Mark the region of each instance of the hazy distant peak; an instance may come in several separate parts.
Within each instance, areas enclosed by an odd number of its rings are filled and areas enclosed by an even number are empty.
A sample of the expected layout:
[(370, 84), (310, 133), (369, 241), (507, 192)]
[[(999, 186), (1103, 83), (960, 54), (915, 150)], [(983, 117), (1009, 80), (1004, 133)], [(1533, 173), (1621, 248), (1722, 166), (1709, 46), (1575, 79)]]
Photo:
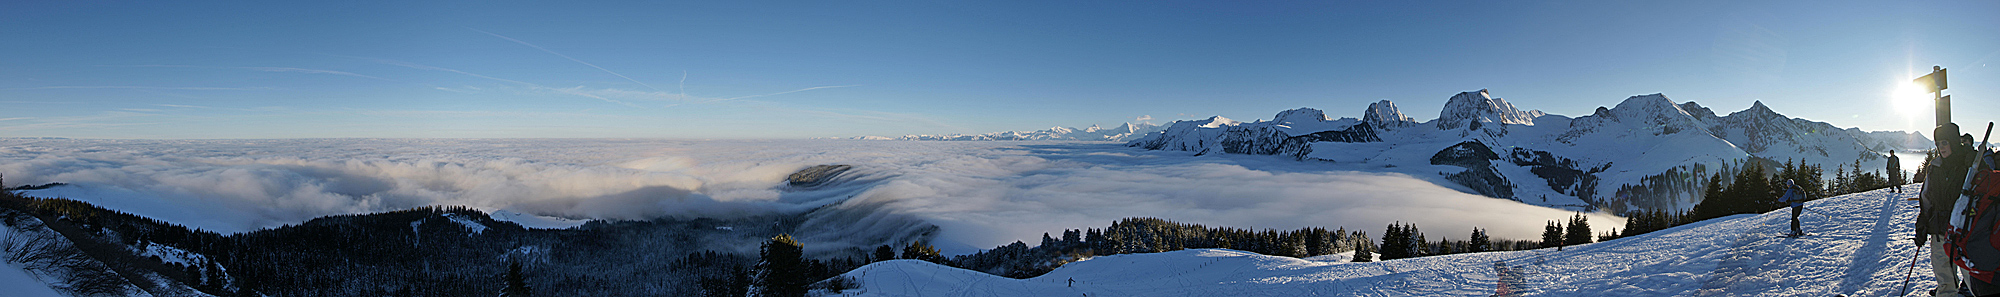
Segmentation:
[(1223, 126), (1231, 126), (1240, 125), (1242, 122), (1219, 116), (1212, 116), (1212, 117), (1201, 121), (1193, 122), (1204, 128), (1217, 128)]
[(1300, 108), (1282, 111), (1275, 116), (1273, 121), (1281, 124), (1288, 123), (1306, 123), (1327, 121), (1332, 119), (1325, 115), (1323, 111), (1312, 108), (1302, 107)]

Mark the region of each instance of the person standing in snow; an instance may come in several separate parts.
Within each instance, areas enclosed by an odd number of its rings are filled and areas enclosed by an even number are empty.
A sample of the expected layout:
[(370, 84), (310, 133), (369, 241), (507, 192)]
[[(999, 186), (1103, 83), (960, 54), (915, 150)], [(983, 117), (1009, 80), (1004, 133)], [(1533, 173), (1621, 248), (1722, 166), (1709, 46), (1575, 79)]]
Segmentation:
[(1944, 252), (1950, 225), (1951, 210), (1958, 197), (1973, 156), (1969, 135), (1961, 136), (1958, 125), (1947, 123), (1937, 127), (1934, 132), (1938, 156), (1925, 166), (1925, 186), (1920, 194), (1920, 211), (1915, 227), (1918, 232), (1914, 240), (1920, 246), (1927, 242), (1930, 248), (1932, 271), (1939, 287), (1934, 290), (1934, 296), (1958, 296), (1959, 280), (1952, 259)]
[(1892, 192), (1897, 193), (1901, 193), (1902, 185), (1906, 183), (1900, 169), (1900, 164), (1899, 159), (1893, 150), (1889, 154), (1885, 171), (1889, 176), (1889, 180), (1893, 186), (1892, 187)]
[(1797, 186), (1792, 180), (1788, 179), (1785, 182), (1786, 187), (1785, 192), (1781, 198), (1781, 202), (1788, 202), (1791, 209), (1791, 230), (1790, 237), (1798, 237), (1804, 235), (1801, 229), (1799, 218), (1803, 211), (1803, 203), (1806, 199)]

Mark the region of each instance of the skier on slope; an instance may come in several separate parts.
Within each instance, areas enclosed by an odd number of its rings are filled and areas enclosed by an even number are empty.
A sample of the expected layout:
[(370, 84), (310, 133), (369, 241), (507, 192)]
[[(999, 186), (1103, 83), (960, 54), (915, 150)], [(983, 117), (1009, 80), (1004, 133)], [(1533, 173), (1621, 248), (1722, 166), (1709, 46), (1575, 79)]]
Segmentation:
[(1788, 202), (1791, 209), (1791, 230), (1790, 237), (1797, 237), (1805, 235), (1801, 230), (1799, 218), (1803, 210), (1803, 203), (1806, 199), (1797, 186), (1792, 180), (1788, 179), (1785, 182), (1785, 192), (1781, 198), (1780, 202)]
[(1926, 184), (1920, 194), (1920, 210), (1916, 225), (1917, 233), (1914, 241), (1921, 247), (1927, 240), (1931, 251), (1932, 272), (1939, 286), (1933, 290), (1933, 296), (1959, 296), (1959, 279), (1953, 261), (1945, 251), (1947, 243), (1946, 237), (1950, 228), (1951, 212), (1957, 199), (1973, 157), (1969, 134), (1961, 136), (1958, 125), (1947, 123), (1937, 127), (1934, 132), (1938, 156), (1926, 165)]

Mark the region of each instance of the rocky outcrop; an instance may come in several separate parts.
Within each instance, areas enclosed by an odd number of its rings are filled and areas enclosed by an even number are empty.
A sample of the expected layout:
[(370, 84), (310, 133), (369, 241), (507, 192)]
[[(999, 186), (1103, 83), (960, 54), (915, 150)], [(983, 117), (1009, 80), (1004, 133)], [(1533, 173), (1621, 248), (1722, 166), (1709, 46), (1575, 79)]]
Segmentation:
[(1491, 97), (1487, 90), (1483, 89), (1475, 92), (1462, 92), (1452, 97), (1440, 112), (1440, 116), (1436, 121), (1437, 128), (1441, 130), (1448, 130), (1462, 128), (1482, 123), (1507, 125), (1508, 124), (1532, 125), (1534, 118), (1545, 114), (1537, 110), (1525, 111), (1519, 110), (1503, 99)]
[(1397, 106), (1392, 102), (1388, 100), (1382, 100), (1375, 103), (1371, 103), (1364, 113), (1362, 121), (1382, 129), (1393, 129), (1405, 127), (1414, 126), (1418, 124), (1414, 119), (1400, 112)]

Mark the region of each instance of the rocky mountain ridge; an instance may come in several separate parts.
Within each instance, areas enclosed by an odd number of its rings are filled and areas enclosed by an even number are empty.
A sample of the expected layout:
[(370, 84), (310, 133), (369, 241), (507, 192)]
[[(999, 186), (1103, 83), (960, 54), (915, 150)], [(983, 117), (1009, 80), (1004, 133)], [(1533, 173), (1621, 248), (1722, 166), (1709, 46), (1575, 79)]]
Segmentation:
[(1317, 109), (1303, 108), (1282, 111), (1270, 121), (1242, 122), (1220, 117), (1178, 121), (1132, 142), (1128, 146), (1156, 150), (1190, 151), (1198, 154), (1221, 153), (1280, 155), (1307, 161), (1346, 163), (1359, 170), (1393, 172), (1434, 178), (1486, 196), (1580, 210), (1687, 209), (1699, 200), (1701, 183), (1710, 174), (1757, 159), (1780, 162), (1791, 161), (1826, 165), (1864, 163), (1865, 168), (1880, 168), (1889, 150), (1923, 150), (1931, 148), (1922, 134), (1907, 132), (1870, 132), (1781, 115), (1759, 101), (1747, 109), (1722, 116), (1692, 101), (1677, 103), (1662, 94), (1632, 95), (1613, 107), (1599, 107), (1590, 115), (1571, 117), (1518, 108), (1486, 90), (1461, 92), (1448, 99), (1438, 119), (1418, 123), (1403, 114), (1387, 99), (1370, 105), (1361, 118), (1332, 119)]

